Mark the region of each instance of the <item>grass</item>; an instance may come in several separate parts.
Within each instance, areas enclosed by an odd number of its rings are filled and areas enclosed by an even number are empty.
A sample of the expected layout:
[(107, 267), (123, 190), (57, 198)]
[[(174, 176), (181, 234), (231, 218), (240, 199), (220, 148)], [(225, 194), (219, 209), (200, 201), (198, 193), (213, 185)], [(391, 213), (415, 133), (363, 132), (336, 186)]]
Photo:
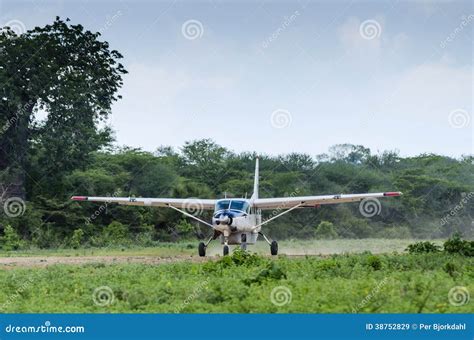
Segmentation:
[[(464, 292), (474, 292), (474, 259), (458, 255), (440, 254), (391, 254), (373, 255), (369, 253), (335, 255), (325, 258), (310, 256), (299, 258), (289, 258), (282, 256), (271, 258), (237, 252), (232, 256), (202, 263), (181, 262), (156, 266), (143, 264), (121, 264), (105, 265), (101, 263), (81, 265), (55, 265), (44, 268), (16, 268), (0, 271), (0, 307), (3, 312), (100, 313), (141, 313), (145, 312), (182, 313), (337, 313), (365, 312), (384, 313), (392, 312), (417, 313), (421, 312), (458, 313), (474, 313), (474, 305)], [(456, 297), (465, 298), (459, 306), (449, 302), (449, 291), (458, 286), (466, 287), (457, 289)]]

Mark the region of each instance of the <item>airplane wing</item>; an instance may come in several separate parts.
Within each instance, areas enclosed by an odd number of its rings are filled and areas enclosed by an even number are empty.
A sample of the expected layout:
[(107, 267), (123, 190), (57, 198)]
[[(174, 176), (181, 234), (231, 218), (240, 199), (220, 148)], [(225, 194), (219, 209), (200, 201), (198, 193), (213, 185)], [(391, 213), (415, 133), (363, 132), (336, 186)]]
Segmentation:
[(70, 198), (75, 201), (103, 202), (106, 203), (116, 203), (122, 205), (144, 206), (157, 207), (167, 207), (171, 206), (179, 209), (194, 210), (213, 210), (217, 200), (213, 199), (209, 199), (189, 198), (185, 199), (167, 198), (146, 198), (124, 197), (98, 197), (78, 196), (74, 196)]
[(266, 209), (285, 209), (294, 207), (300, 204), (300, 207), (316, 207), (323, 204), (333, 204), (362, 201), (364, 199), (388, 197), (395, 196), (400, 196), (402, 192), (384, 192), (380, 193), (349, 194), (326, 195), (318, 196), (306, 196), (273, 198), (255, 199), (252, 204), (257, 208), (265, 210)]

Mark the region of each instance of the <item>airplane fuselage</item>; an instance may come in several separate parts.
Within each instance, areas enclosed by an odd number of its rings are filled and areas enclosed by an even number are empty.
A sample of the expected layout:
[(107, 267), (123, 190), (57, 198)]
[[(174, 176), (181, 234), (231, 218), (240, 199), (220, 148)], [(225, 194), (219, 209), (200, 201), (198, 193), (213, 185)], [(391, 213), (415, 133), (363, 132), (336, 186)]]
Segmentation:
[(222, 199), (217, 201), (214, 213), (213, 212), (212, 224), (214, 229), (221, 233), (220, 238), (222, 244), (225, 244), (225, 239), (229, 245), (246, 243), (249, 244), (254, 244), (257, 240), (261, 227), (257, 225), (261, 224), (261, 215), (260, 210), (253, 208), (251, 200), (245, 199)]

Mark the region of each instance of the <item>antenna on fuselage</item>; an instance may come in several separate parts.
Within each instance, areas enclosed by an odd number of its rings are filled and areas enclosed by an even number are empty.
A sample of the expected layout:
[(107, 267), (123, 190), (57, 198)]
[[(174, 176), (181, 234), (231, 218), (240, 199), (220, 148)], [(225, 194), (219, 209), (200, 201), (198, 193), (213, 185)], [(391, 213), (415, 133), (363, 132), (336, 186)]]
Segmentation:
[(255, 171), (254, 180), (254, 184), (253, 193), (251, 197), (252, 201), (254, 199), (258, 199), (259, 197), (258, 193), (259, 189), (259, 158), (257, 155), (256, 160)]

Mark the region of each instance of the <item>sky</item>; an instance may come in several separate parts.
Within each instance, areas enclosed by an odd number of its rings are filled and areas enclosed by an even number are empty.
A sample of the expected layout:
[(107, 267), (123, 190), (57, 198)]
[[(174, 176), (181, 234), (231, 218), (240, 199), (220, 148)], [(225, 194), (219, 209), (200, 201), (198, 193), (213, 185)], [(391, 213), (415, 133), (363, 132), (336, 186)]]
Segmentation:
[(90, 30), (101, 32), (103, 39), (124, 55), (123, 63), (129, 72), (120, 91), (123, 99), (114, 104), (108, 124), (113, 127), (118, 145), (127, 145), (153, 151), (163, 145), (179, 148), (185, 141), (208, 138), (236, 152), (249, 151), (272, 155), (296, 152), (314, 155), (326, 152), (331, 145), (347, 143), (367, 146), (375, 153), (385, 150), (398, 150), (402, 156), (433, 153), (456, 157), (474, 154), (473, 89), (473, 47), (474, 13), (472, 1), (183, 1), (98, 1), (0, 0), (0, 25), (9, 24), (19, 31), (51, 23), (55, 17), (70, 18), (73, 24), (80, 23)]

